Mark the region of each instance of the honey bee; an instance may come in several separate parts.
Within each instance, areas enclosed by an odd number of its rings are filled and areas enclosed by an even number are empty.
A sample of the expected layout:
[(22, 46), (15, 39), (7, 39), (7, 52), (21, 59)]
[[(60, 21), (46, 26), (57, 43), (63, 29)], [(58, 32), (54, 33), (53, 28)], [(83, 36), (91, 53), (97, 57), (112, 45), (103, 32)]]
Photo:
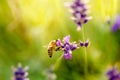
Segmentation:
[(61, 47), (57, 47), (56, 43), (57, 41), (58, 40), (54, 40), (50, 42), (48, 46), (48, 54), (50, 58), (53, 56), (53, 52), (56, 51), (60, 51), (61, 49)]

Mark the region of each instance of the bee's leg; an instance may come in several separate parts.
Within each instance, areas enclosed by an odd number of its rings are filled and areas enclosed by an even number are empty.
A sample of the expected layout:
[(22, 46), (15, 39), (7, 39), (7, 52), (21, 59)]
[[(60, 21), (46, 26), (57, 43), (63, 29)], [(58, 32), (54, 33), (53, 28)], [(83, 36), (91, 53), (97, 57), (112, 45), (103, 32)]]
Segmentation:
[(61, 49), (61, 47), (57, 47), (56, 49), (55, 47), (55, 51), (60, 51)]

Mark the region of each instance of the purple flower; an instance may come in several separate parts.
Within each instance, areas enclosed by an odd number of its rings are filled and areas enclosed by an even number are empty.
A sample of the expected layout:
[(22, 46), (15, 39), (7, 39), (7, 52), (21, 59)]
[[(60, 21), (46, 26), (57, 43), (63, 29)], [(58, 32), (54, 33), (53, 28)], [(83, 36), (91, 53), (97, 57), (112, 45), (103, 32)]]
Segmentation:
[(61, 41), (60, 40), (59, 38), (56, 43), (56, 46), (62, 46), (63, 45)]
[[(70, 43), (70, 35), (64, 37), (61, 43), (60, 39), (58, 39), (56, 43), (58, 46), (61, 47), (64, 52), (64, 58), (68, 60), (68, 59), (71, 59), (72, 58), (72, 51), (76, 50), (78, 47), (77, 44), (74, 42), (73, 43)], [(63, 43), (62, 43), (63, 42)]]
[(117, 68), (115, 67), (113, 68), (107, 72), (107, 75), (110, 76), (114, 75), (117, 71)]
[(45, 80), (56, 80), (57, 79), (57, 75), (53, 72), (54, 65), (51, 65), (46, 71), (46, 77), (47, 79)]
[(13, 80), (30, 80), (27, 78), (28, 74), (27, 71), (28, 67), (27, 67), (23, 69), (20, 63), (17, 68), (14, 68), (13, 66), (13, 71), (14, 75), (12, 79)]
[(68, 53), (64, 53), (64, 58), (67, 59), (67, 60), (72, 58), (72, 54)]
[(111, 80), (120, 80), (120, 74), (117, 69), (118, 68), (114, 67), (112, 69), (107, 72), (108, 79)]
[(70, 35), (67, 36), (63, 38), (64, 43), (69, 43), (70, 39)]
[(81, 0), (73, 0), (75, 1), (71, 4), (69, 5), (67, 4), (65, 5), (70, 7), (70, 12), (71, 12), (73, 16), (72, 17), (72, 21), (73, 19), (76, 24), (77, 24), (78, 28), (76, 29), (80, 30), (82, 26), (82, 24), (87, 23), (90, 18), (91, 20), (91, 17), (87, 17), (87, 13), (88, 15), (86, 6), (85, 2), (84, 2)]
[(80, 41), (80, 46), (83, 47), (85, 46), (86, 47), (90, 46), (89, 45), (89, 40), (88, 40), (85, 42)]
[(80, 46), (83, 47), (84, 45), (84, 44), (81, 40), (80, 42)]
[(118, 30), (119, 28), (120, 30), (120, 15), (117, 15), (115, 19), (115, 21), (111, 29), (112, 32), (114, 32)]
[(84, 45), (86, 47), (88, 47), (89, 43), (89, 41), (86, 41)]
[(77, 49), (78, 48), (78, 44), (77, 46), (76, 42), (74, 42), (70, 44), (70, 48), (72, 51)]

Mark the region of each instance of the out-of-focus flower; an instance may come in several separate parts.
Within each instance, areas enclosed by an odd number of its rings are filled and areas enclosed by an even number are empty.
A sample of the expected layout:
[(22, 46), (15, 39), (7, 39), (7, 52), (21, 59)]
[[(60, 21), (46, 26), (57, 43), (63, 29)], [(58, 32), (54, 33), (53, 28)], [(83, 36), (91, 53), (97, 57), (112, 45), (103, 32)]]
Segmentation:
[(57, 79), (57, 75), (53, 72), (53, 67), (55, 66), (51, 65), (47, 70), (46, 72), (47, 80), (56, 80)]
[(77, 25), (78, 26), (77, 30), (80, 30), (82, 26), (82, 24), (87, 23), (89, 19), (93, 18), (91, 17), (87, 17), (88, 13), (88, 11), (86, 5), (87, 2), (86, 2), (82, 0), (74, 0), (74, 2), (72, 3), (66, 3), (65, 6), (68, 6), (70, 8), (70, 12), (71, 12), (73, 16), (71, 17), (72, 21), (73, 19), (74, 21)]
[(89, 45), (89, 40), (88, 40), (85, 42), (80, 41), (80, 46), (83, 47), (85, 46), (86, 47), (90, 46)]
[(114, 32), (120, 29), (120, 15), (117, 15), (115, 19), (114, 23), (111, 29), (112, 32)]
[(108, 80), (120, 80), (120, 73), (116, 67), (113, 67), (112, 69), (107, 72)]
[[(76, 42), (71, 43), (70, 40), (70, 35), (66, 36), (65, 36), (61, 42), (60, 39), (57, 40), (56, 45), (61, 47), (64, 52), (64, 58), (67, 59), (71, 59), (72, 57), (72, 51), (76, 50), (78, 47), (76, 43)], [(63, 43), (62, 44), (62, 42), (63, 42)]]
[(21, 64), (19, 64), (17, 68), (12, 67), (14, 76), (13, 76), (11, 80), (29, 80), (29, 78), (27, 78), (28, 74), (27, 72), (28, 68), (29, 67), (22, 68)]

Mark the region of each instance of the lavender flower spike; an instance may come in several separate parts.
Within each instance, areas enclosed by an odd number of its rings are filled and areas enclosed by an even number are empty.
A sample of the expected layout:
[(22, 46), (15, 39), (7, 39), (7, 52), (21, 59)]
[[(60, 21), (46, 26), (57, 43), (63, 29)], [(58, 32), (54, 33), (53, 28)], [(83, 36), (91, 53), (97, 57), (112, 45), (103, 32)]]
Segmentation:
[(114, 32), (118, 30), (119, 28), (120, 30), (120, 15), (117, 15), (115, 19), (115, 21), (111, 29), (112, 32)]
[(72, 53), (64, 53), (64, 58), (67, 59), (67, 60), (72, 58)]
[[(59, 38), (56, 43), (58, 46), (59, 47), (63, 48), (62, 49), (63, 52), (64, 50), (64, 58), (67, 59), (67, 60), (72, 58), (72, 51), (76, 50), (78, 47), (78, 45), (74, 42), (70, 43), (70, 35), (66, 36), (65, 36), (61, 42)], [(62, 42), (63, 42), (63, 43), (62, 44)]]
[(29, 67), (25, 67), (24, 70), (21, 65), (22, 64), (18, 64), (18, 67), (16, 68), (12, 67), (13, 73), (14, 75), (11, 80), (29, 80), (29, 78), (27, 78), (28, 74), (27, 72), (28, 68)]
[[(74, 2), (73, 3), (69, 3), (69, 5), (67, 3), (66, 6), (69, 6), (70, 9), (70, 11), (72, 14), (72, 15), (71, 19), (76, 23), (78, 27), (77, 30), (80, 30), (82, 26), (82, 24), (84, 24), (88, 22), (88, 20), (92, 18), (93, 17), (87, 17), (88, 13), (87, 11), (89, 11), (87, 9), (85, 0), (84, 1), (82, 0), (74, 0)], [(87, 1), (88, 3), (88, 0)]]
[(107, 72), (108, 80), (120, 80), (120, 72), (117, 71), (119, 70), (115, 67), (112, 68), (112, 69)]

